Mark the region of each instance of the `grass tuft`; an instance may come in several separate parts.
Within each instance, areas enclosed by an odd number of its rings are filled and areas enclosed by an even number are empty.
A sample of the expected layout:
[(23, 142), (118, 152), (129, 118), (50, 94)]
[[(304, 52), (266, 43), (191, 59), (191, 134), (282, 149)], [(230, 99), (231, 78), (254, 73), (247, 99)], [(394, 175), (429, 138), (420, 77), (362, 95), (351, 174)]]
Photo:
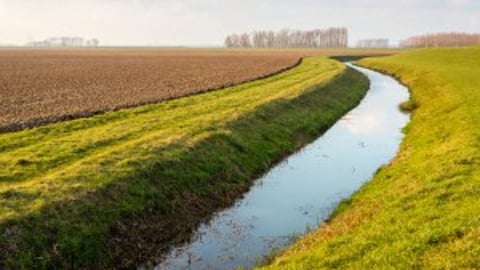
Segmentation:
[(413, 100), (409, 100), (404, 102), (403, 102), (399, 105), (399, 109), (404, 112), (412, 112), (416, 109), (418, 108), (418, 103), (417, 103)]

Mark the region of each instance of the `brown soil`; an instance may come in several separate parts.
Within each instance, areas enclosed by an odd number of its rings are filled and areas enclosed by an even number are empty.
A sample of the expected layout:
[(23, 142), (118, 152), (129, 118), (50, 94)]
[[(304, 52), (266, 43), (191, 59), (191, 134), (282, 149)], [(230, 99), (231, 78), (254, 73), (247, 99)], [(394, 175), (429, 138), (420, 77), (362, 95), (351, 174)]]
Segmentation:
[(161, 50), (103, 49), (99, 50), (0, 50), (0, 98), (2, 105), (0, 109), (0, 132), (13, 131), (57, 121), (89, 116), (106, 111), (146, 104), (217, 89), (270, 75), (296, 65), (299, 58), (297, 54), (290, 54), (223, 52), (204, 50)]

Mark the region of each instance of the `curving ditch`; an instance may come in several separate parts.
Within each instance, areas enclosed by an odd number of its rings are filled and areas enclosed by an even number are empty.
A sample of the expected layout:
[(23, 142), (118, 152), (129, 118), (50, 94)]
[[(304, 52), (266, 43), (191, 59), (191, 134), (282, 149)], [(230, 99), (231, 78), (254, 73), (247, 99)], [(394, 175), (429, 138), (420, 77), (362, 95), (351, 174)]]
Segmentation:
[(272, 252), (285, 247), (292, 241), (292, 237), (305, 233), (308, 229), (317, 227), (331, 212), (341, 199), (348, 197), (373, 176), (378, 167), (390, 161), (397, 151), (403, 136), (401, 130), (408, 121), (409, 117), (398, 109), (398, 105), (409, 98), (408, 89), (391, 77), (363, 68), (348, 65), (365, 74), (370, 80), (370, 89), (361, 103), (342, 118), (322, 136), (272, 169), (257, 181), (247, 194), (233, 206), (218, 213), (207, 223), (202, 224), (197, 230), (192, 242), (173, 248), (155, 269), (234, 269), (238, 267), (251, 268)]

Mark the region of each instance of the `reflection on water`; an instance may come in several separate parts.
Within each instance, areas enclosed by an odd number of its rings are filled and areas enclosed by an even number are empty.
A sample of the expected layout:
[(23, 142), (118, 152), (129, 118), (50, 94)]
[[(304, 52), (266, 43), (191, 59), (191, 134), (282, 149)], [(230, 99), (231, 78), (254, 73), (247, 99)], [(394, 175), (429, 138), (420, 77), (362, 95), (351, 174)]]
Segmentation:
[(386, 123), (387, 119), (381, 110), (375, 110), (375, 109), (368, 112), (363, 113), (361, 119), (359, 119), (356, 117), (349, 116), (348, 118), (343, 118), (341, 122), (352, 134), (365, 135), (376, 133), (382, 130)]
[(371, 88), (359, 106), (347, 114), (321, 137), (271, 170), (255, 184), (242, 200), (238, 201), (234, 206), (218, 213), (209, 223), (203, 224), (198, 228), (194, 241), (186, 245), (174, 248), (164, 261), (156, 269), (234, 269), (239, 266), (249, 268), (276, 249), (285, 247), (293, 235), (303, 234), (308, 228), (314, 228), (326, 218), (333, 208), (341, 199), (350, 195), (369, 179), (380, 165), (387, 163), (395, 154), (402, 137), (401, 129), (408, 120), (408, 116), (398, 110), (398, 104), (408, 99), (408, 90), (390, 77), (366, 69), (354, 67), (368, 76), (371, 82)]

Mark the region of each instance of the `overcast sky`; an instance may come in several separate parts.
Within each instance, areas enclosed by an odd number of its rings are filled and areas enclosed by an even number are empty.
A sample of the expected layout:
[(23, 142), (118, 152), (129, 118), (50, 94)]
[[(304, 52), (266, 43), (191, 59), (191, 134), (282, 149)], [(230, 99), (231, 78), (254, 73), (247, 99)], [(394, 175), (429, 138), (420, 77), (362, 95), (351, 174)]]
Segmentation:
[(22, 45), (29, 41), (40, 40), (53, 36), (81, 36), (86, 38), (95, 37), (99, 39), (102, 45), (138, 45), (161, 46), (184, 45), (191, 46), (222, 45), (225, 34), (258, 30), (301, 29), (326, 28), (332, 26), (348, 27), (350, 34), (350, 43), (354, 44), (358, 39), (384, 37), (396, 41), (415, 34), (443, 31), (455, 31), (480, 32), (480, 0), (232, 0), (63, 0), (0, 0), (0, 44), (15, 44)]

